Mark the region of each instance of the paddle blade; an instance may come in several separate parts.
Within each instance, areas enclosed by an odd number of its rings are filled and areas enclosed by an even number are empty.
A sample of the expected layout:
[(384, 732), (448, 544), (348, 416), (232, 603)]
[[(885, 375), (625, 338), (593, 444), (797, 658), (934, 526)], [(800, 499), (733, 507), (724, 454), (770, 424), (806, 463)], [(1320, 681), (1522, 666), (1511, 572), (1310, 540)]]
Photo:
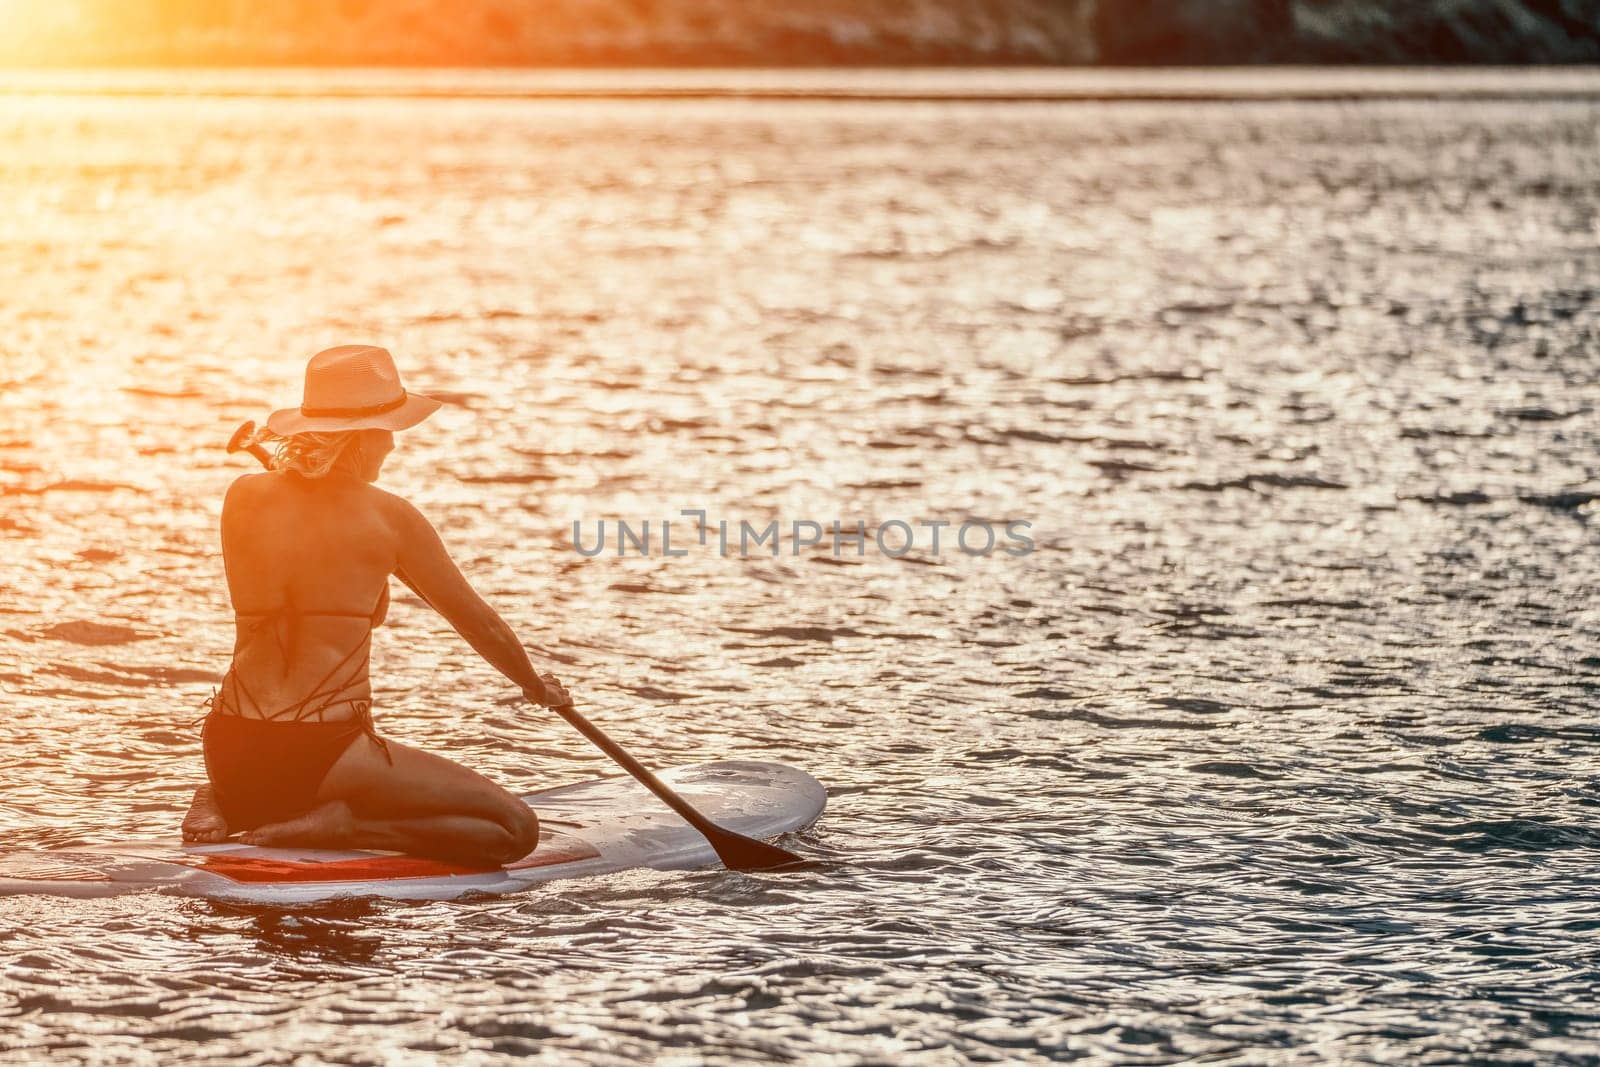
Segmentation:
[(741, 871), (777, 869), (807, 863), (804, 858), (780, 847), (729, 831), (718, 828), (718, 833), (707, 836), (718, 856), (728, 869)]

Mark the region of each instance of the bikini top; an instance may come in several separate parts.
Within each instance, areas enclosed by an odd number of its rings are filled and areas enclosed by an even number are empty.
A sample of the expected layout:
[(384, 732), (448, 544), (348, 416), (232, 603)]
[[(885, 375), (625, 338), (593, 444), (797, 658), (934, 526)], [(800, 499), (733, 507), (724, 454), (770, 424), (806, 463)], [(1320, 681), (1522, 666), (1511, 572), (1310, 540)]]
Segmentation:
[[(381, 594), (371, 613), (340, 611), (313, 611), (297, 609), (292, 600), (276, 608), (262, 612), (235, 612), (237, 619), (260, 619), (246, 639), (253, 639), (265, 627), (270, 629), (286, 662), (293, 659), (292, 625), (281, 628), (274, 624), (280, 619), (292, 623), (295, 618), (357, 618), (366, 620), (369, 625), (368, 634), (325, 674), (305, 698), (269, 713), (250, 693), (236, 671), (236, 655), (224, 678), (224, 690), (230, 677), (238, 693), (247, 701), (255, 714), (265, 720), (324, 721), (325, 710), (344, 703), (366, 704), (366, 700), (341, 696), (364, 678), (370, 658), (370, 630), (380, 624), (384, 598)], [(329, 685), (335, 676), (351, 663), (355, 663), (338, 684)], [(232, 707), (221, 709), (232, 714), (242, 714), (242, 709), (236, 701)], [(359, 652), (362, 658), (356, 663), (355, 658)], [(357, 707), (358, 714), (368, 709)], [(287, 641), (283, 631), (290, 631)]]

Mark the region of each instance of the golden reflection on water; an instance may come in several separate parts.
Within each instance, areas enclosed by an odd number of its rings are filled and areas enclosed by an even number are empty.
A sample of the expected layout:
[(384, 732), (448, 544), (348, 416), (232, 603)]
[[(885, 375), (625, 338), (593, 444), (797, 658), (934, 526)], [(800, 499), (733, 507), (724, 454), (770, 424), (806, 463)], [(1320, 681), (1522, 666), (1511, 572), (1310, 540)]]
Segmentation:
[[(168, 834), (200, 769), (193, 719), (232, 643), (214, 531), (222, 490), (249, 462), (221, 451), (234, 425), (295, 399), (305, 356), (344, 340), (385, 343), (414, 385), (451, 403), (400, 443), (384, 482), (432, 514), (470, 576), (624, 743), (658, 766), (729, 754), (795, 761), (830, 785), (830, 812), (802, 849), (846, 862), (785, 881), (653, 872), (451, 908), (372, 904), (288, 918), (151, 898), (74, 907), (0, 899), (21, 1034), (42, 1055), (87, 1030), (137, 1035), (169, 1063), (316, 1044), (327, 1057), (506, 1049), (645, 1059), (693, 1044), (712, 1060), (953, 1054), (1018, 1059), (1234, 1054), (1268, 1034), (1359, 1057), (1384, 1026), (1468, 1059), (1474, 1030), (1511, 1013), (1532, 1033), (1587, 1033), (1572, 1004), (1589, 976), (1563, 903), (1590, 885), (1582, 734), (1594, 662), (1583, 594), (1596, 577), (1584, 503), (1595, 313), (1592, 103), (1106, 106), (5, 97), (0, 113), (0, 850), (55, 847)], [(444, 624), (402, 595), (374, 645), (379, 724), (529, 790), (607, 770), (561, 722), (527, 712)], [(733, 521), (1029, 520), (1033, 555), (883, 554), (581, 558), (569, 548), (573, 519), (673, 520), (687, 507)], [(1543, 962), (1535, 991), (1513, 955), (1480, 952), (1485, 935)], [(254, 1020), (185, 1031), (190, 1016), (235, 1011)], [(81, 954), (53, 933), (70, 920), (101, 947)], [(1340, 1030), (1303, 1006), (1338, 1003), (1351, 1021)]]

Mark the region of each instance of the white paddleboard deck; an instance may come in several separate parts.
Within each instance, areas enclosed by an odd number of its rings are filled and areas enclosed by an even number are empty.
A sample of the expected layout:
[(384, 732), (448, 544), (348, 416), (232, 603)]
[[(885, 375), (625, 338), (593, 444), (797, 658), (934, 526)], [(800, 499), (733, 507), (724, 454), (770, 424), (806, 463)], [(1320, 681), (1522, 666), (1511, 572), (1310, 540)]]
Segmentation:
[[(408, 899), (449, 899), (473, 893), (510, 894), (548, 880), (596, 875), (633, 868), (682, 869), (716, 864), (717, 856), (707, 840), (631, 777), (614, 777), (564, 786), (522, 797), (541, 818), (541, 841), (532, 855), (496, 871), (469, 870), (453, 864), (384, 852), (263, 848), (232, 842), (210, 845), (130, 844), (0, 855), (0, 894), (42, 894), (89, 897), (151, 889), (223, 900), (278, 904), (310, 903), (342, 897), (369, 896)], [(820, 816), (827, 798), (823, 787), (806, 772), (783, 764), (757, 761), (718, 761), (678, 768), (658, 775), (716, 824), (759, 840), (806, 828)]]

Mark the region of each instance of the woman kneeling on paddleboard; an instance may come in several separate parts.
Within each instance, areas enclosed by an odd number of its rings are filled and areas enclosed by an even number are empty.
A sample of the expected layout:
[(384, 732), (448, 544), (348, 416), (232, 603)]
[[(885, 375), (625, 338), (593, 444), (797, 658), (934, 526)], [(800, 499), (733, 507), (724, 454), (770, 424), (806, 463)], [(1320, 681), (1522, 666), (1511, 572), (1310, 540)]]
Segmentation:
[(447, 619), (484, 659), (521, 687), (526, 697), (549, 708), (570, 703), (570, 696), (554, 675), (537, 673), (510, 627), (468, 584), (427, 519), (410, 503), (373, 485), (393, 444), (393, 432), (414, 426), (440, 407), (439, 400), (406, 391), (386, 349), (355, 344), (321, 351), (307, 365), (302, 406), (273, 412), (266, 426), (279, 443), (273, 470), (239, 477), (225, 495), (221, 526), (224, 565), (237, 625), (233, 659), (204, 721), (203, 745), (209, 784), (198, 789), (183, 828), (185, 841), (214, 843), (243, 830), (245, 842), (258, 845), (390, 850), (469, 864), (496, 866), (532, 853), (539, 838), (535, 814), (511, 793), (454, 761), (379, 736), (372, 725), (368, 664), (372, 629), (386, 618), (389, 575), (396, 574)]

